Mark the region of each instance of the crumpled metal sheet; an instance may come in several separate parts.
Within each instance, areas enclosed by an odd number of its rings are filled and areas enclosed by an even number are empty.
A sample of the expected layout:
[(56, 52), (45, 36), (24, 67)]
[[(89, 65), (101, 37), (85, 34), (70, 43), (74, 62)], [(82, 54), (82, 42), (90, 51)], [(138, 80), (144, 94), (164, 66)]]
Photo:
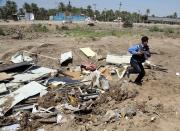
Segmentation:
[(39, 93), (43, 90), (47, 89), (48, 88), (34, 81), (32, 82), (28, 83), (30, 84), (25, 85), (22, 87), (21, 87), (7, 96), (0, 99), (0, 116), (4, 116), (6, 112), (7, 112), (14, 106), (18, 103), (25, 99), (29, 98), (31, 96), (37, 95)]

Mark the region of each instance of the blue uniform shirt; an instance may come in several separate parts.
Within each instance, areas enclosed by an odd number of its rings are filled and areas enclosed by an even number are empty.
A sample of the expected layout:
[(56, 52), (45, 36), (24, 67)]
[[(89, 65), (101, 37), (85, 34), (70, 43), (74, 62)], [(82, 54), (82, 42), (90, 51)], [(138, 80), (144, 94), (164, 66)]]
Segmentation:
[(150, 53), (148, 45), (147, 48), (146, 46), (145, 48), (143, 44), (137, 44), (133, 46), (128, 49), (128, 50), (132, 55), (136, 56), (138, 52), (143, 51), (144, 52), (144, 56), (145, 60), (149, 59), (147, 58), (150, 57)]

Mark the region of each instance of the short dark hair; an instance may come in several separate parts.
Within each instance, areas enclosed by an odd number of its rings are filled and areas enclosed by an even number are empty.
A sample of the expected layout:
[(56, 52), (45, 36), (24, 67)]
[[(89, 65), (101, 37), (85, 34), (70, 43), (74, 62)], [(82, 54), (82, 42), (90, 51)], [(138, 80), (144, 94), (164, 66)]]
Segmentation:
[(142, 43), (144, 42), (148, 42), (149, 38), (147, 36), (143, 36), (141, 39)]

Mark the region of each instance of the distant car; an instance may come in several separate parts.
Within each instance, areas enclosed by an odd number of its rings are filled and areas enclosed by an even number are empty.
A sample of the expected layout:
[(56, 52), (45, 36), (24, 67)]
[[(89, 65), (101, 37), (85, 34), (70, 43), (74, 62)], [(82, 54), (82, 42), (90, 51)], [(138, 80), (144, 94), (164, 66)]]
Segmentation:
[(72, 23), (72, 20), (63, 20), (62, 22), (63, 24), (68, 23)]

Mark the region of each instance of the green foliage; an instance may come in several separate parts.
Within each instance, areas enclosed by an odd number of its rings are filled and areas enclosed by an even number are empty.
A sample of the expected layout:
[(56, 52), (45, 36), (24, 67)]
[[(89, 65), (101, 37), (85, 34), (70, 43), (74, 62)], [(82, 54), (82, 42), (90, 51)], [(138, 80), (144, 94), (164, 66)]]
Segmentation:
[(124, 28), (132, 28), (133, 26), (133, 22), (128, 20), (124, 22), (123, 25)]
[(17, 4), (13, 1), (8, 0), (3, 8), (2, 6), (0, 11), (1, 13), (1, 17), (4, 19), (12, 19), (12, 15), (16, 13), (17, 11)]
[(165, 33), (172, 34), (170, 33), (175, 33), (174, 29), (170, 28), (166, 28), (165, 30), (164, 28)]
[(40, 24), (34, 24), (36, 25), (32, 25), (33, 30), (36, 32), (48, 32), (49, 31), (47, 27), (47, 26)]
[(163, 32), (164, 30), (156, 26), (153, 26), (149, 28), (149, 31), (152, 32)]
[(129, 28), (133, 27), (133, 21), (131, 15), (130, 14), (128, 15), (125, 17), (124, 16), (124, 20), (123, 27), (125, 28)]
[(61, 27), (61, 30), (69, 30), (69, 27), (64, 25)]

